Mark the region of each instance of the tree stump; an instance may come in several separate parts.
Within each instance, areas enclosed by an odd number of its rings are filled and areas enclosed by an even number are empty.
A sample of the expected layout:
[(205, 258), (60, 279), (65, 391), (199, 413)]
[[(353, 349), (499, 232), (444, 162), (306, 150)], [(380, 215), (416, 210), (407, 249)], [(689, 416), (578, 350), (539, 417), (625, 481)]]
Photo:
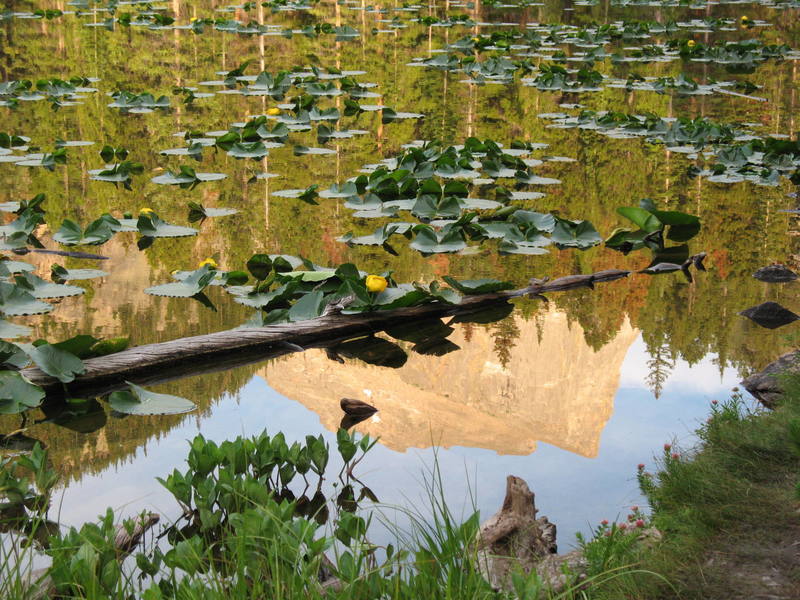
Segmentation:
[(515, 572), (529, 574), (536, 570), (544, 586), (557, 592), (564, 588), (569, 579), (562, 569), (563, 564), (579, 578), (583, 572), (584, 561), (580, 553), (572, 552), (565, 555), (557, 555), (556, 526), (545, 517), (537, 518), (534, 494), (523, 479), (509, 474), (507, 480), (506, 495), (501, 509), (481, 525), (479, 534), (478, 553), (479, 568), (484, 576), (495, 589), (513, 590), (511, 576)]

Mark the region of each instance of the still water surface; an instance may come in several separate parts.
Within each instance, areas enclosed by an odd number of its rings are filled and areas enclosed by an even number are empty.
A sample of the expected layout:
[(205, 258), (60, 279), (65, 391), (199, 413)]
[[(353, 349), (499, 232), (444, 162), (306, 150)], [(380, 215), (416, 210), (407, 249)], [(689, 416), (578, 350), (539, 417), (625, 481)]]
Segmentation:
[[(465, 82), (464, 74), (410, 66), (465, 36), (555, 22), (577, 26), (628, 20), (688, 21), (708, 17), (730, 17), (734, 26), (712, 31), (696, 25), (675, 36), (703, 41), (752, 39), (799, 46), (794, 12), (747, 4), (747, 14), (767, 25), (746, 31), (736, 27), (742, 7), (712, 4), (695, 9), (558, 3), (506, 9), (453, 3), (423, 8), (420, 16), (470, 15), (472, 24), (438, 28), (409, 21), (414, 15), (387, 3), (384, 15), (360, 4), (324, 2), (299, 12), (245, 11), (211, 2), (157, 4), (186, 25), (191, 18), (220, 17), (297, 29), (322, 21), (355, 27), (361, 34), (348, 42), (324, 36), (243, 35), (214, 30), (87, 27), (109, 17), (104, 12), (45, 21), (13, 17), (0, 22), (0, 74), (4, 80), (81, 76), (97, 79), (80, 104), (53, 111), (46, 101), (22, 101), (17, 109), (2, 108), (2, 128), (49, 149), (56, 139), (92, 141), (95, 145), (70, 147), (68, 164), (49, 171), (0, 162), (0, 203), (47, 193), (47, 227), (38, 233), (45, 244), (65, 217), (86, 223), (108, 210), (117, 216), (151, 206), (168, 222), (186, 224), (186, 202), (240, 209), (238, 215), (205, 221), (197, 237), (160, 240), (141, 252), (131, 234), (118, 235), (100, 248), (108, 276), (85, 283), (86, 295), (63, 299), (50, 315), (20, 319), (51, 342), (84, 332), (99, 337), (129, 335), (136, 345), (240, 326), (253, 312), (211, 289), (215, 312), (188, 299), (155, 298), (142, 291), (212, 255), (225, 269), (240, 269), (253, 252), (300, 254), (323, 266), (352, 261), (371, 274), (393, 269), (397, 281), (429, 281), (448, 274), (461, 278), (497, 277), (524, 286), (528, 278), (646, 267), (652, 258), (645, 250), (625, 255), (601, 246), (586, 251), (553, 249), (545, 256), (500, 256), (492, 243), (473, 253), (421, 255), (400, 240), (395, 257), (377, 246), (348, 246), (335, 239), (348, 231), (365, 235), (387, 221), (356, 217), (336, 198), (313, 206), (273, 193), (320, 183), (320, 189), (358, 175), (363, 166), (397, 154), (404, 143), (435, 139), (458, 145), (470, 136), (547, 145), (530, 156), (543, 161), (535, 173), (561, 182), (528, 188), (545, 196), (519, 202), (520, 207), (591, 221), (604, 237), (624, 222), (615, 210), (650, 196), (662, 207), (700, 216), (703, 230), (688, 243), (690, 252), (707, 251), (707, 270), (689, 283), (678, 274), (654, 277), (637, 274), (625, 280), (552, 296), (550, 304), (526, 300), (507, 318), (490, 324), (458, 324), (449, 339), (459, 348), (441, 356), (418, 353), (401, 341), (408, 360), (398, 368), (373, 366), (356, 359), (332, 360), (321, 350), (311, 350), (268, 362), (171, 382), (153, 388), (193, 399), (200, 409), (190, 415), (118, 419), (104, 409), (75, 420), (53, 410), (38, 414), (25, 433), (46, 443), (64, 476), (60, 521), (71, 525), (90, 520), (110, 506), (132, 515), (145, 507), (175, 517), (177, 509), (155, 479), (183, 466), (188, 439), (199, 433), (216, 440), (282, 430), (290, 441), (321, 433), (334, 445), (342, 397), (362, 399), (381, 410), (357, 429), (382, 439), (359, 468), (360, 478), (387, 504), (423, 505), (421, 479), (436, 457), (442, 470), (447, 495), (456, 513), (475, 504), (486, 517), (500, 506), (508, 473), (523, 477), (536, 493), (538, 507), (558, 525), (563, 546), (598, 522), (643, 502), (635, 482), (636, 463), (651, 464), (665, 442), (692, 443), (692, 429), (707, 416), (710, 399), (723, 399), (743, 375), (762, 367), (792, 345), (793, 326), (769, 332), (738, 316), (738, 311), (771, 299), (799, 312), (794, 285), (768, 285), (751, 278), (754, 269), (774, 261), (797, 266), (796, 221), (781, 209), (793, 208), (792, 186), (784, 177), (772, 186), (711, 182), (688, 171), (702, 156), (635, 139), (612, 139), (590, 130), (552, 128), (546, 113), (577, 114), (579, 108), (745, 123), (758, 135), (794, 133), (798, 70), (794, 60), (760, 62), (750, 73), (731, 73), (719, 64), (678, 60), (630, 65), (601, 58), (593, 67), (608, 77), (690, 75), (701, 82), (750, 80), (766, 102), (723, 94), (683, 95), (602, 86), (599, 91), (576, 93), (542, 91), (519, 82), (481, 85)], [(205, 92), (227, 91), (200, 82), (217, 80), (249, 58), (255, 60), (248, 73), (314, 66), (360, 71), (359, 82), (376, 84), (373, 102), (425, 117), (386, 123), (371, 110), (339, 124), (364, 133), (326, 144), (331, 154), (294, 156), (292, 145), (320, 146), (314, 133), (293, 132), (289, 142), (260, 161), (241, 161), (207, 148), (196, 169), (228, 175), (190, 190), (153, 184), (150, 178), (192, 160), (159, 152), (186, 145), (175, 133), (220, 131), (278, 104), (271, 98), (219, 92), (186, 106), (174, 94), (170, 111), (121, 115), (105, 93), (124, 89), (170, 95), (175, 86), (195, 86)], [(97, 152), (105, 144), (125, 147), (146, 169), (129, 190), (89, 179), (88, 171), (104, 166)], [(45, 277), (54, 261), (72, 268), (96, 266), (87, 261), (39, 256), (30, 260)], [(666, 40), (666, 36), (608, 41), (607, 53)], [(570, 56), (586, 50), (582, 42), (563, 38), (556, 45)], [(0, 432), (17, 430), (19, 418), (1, 417)], [(328, 103), (343, 109), (338, 97)]]

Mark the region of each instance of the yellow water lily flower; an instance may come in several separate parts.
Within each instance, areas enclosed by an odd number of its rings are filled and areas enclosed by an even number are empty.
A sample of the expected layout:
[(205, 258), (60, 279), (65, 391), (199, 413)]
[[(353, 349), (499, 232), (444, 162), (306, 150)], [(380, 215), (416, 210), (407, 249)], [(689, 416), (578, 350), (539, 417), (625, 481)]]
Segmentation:
[(480, 41), (480, 37), (476, 37), (478, 36), (472, 38), (473, 43), (474, 42), (478, 42)]
[(696, 44), (697, 43), (693, 40), (688, 40), (687, 42), (687, 46), (690, 47), (690, 48), (695, 46)]
[(207, 266), (211, 268), (212, 269), (217, 269), (218, 265), (214, 259), (209, 257), (205, 259), (199, 263), (198, 268), (203, 268), (201, 267)]
[(749, 19), (749, 17), (745, 15), (741, 16), (741, 21), (744, 22), (748, 21)]
[(365, 282), (367, 290), (370, 292), (380, 293), (386, 289), (388, 285), (387, 279), (381, 276), (377, 275), (368, 275)]
[(139, 214), (142, 215), (147, 215), (154, 214), (155, 212), (152, 208), (146, 207), (144, 207), (140, 209)]
[(281, 109), (280, 109), (276, 107), (271, 107), (273, 108), (270, 108), (266, 111), (267, 115), (275, 116), (281, 114)]

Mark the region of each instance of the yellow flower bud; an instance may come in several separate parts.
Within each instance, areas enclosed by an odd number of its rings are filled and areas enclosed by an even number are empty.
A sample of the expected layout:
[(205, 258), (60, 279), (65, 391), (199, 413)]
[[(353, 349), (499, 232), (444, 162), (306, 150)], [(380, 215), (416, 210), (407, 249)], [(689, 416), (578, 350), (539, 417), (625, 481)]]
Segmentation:
[(273, 108), (270, 108), (266, 111), (267, 115), (273, 116), (280, 115), (282, 110), (276, 107), (271, 107)]
[(385, 277), (377, 275), (367, 275), (365, 283), (366, 283), (366, 287), (369, 292), (375, 292), (379, 293), (383, 291), (387, 288), (388, 283)]
[(144, 207), (140, 209), (139, 214), (142, 215), (147, 215), (154, 214), (155, 212), (152, 208), (146, 207)]
[(209, 257), (205, 259), (199, 263), (198, 268), (203, 268), (201, 267), (207, 266), (211, 268), (212, 269), (217, 269), (218, 265), (214, 259)]
[(744, 22), (749, 20), (749, 19), (746, 15), (742, 15), (744, 16), (741, 16), (741, 21)]
[(473, 43), (474, 42), (478, 42), (480, 41), (480, 37), (476, 37), (478, 36), (472, 38)]
[(688, 40), (687, 45), (690, 48), (695, 46), (696, 44), (697, 43), (693, 40)]

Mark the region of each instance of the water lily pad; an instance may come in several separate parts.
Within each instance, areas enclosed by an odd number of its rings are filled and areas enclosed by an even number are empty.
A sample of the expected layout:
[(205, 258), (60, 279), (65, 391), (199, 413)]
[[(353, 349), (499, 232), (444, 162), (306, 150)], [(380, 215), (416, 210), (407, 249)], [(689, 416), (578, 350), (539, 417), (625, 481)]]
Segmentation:
[(85, 372), (85, 365), (80, 359), (71, 353), (50, 344), (46, 344), (35, 347), (27, 344), (22, 347), (31, 359), (42, 371), (64, 383), (68, 383), (74, 380), (75, 376)]
[(511, 282), (492, 279), (464, 280), (459, 281), (449, 276), (444, 276), (443, 279), (453, 288), (465, 294), (482, 294), (512, 289), (514, 287)]
[(416, 236), (409, 246), (425, 254), (436, 253), (445, 253), (456, 252), (464, 249), (467, 245), (459, 231), (453, 230), (437, 232), (431, 227), (423, 225), (415, 228)]
[(8, 260), (0, 260), (0, 270), (5, 269), (10, 273), (14, 273), (31, 272), (35, 270), (35, 266), (31, 264), (20, 261)]
[(35, 299), (58, 298), (76, 296), (86, 292), (82, 287), (49, 282), (32, 273), (28, 272), (21, 275), (16, 275), (15, 280), (19, 287), (31, 294)]
[(20, 337), (26, 337), (30, 335), (32, 331), (28, 326), (20, 325), (1, 319), (0, 320), (0, 339), (12, 339)]
[(86, 280), (100, 277), (104, 277), (108, 275), (107, 272), (97, 269), (62, 269), (63, 272), (59, 272), (58, 277), (62, 280), (66, 281), (73, 280)]
[(200, 293), (209, 285), (216, 275), (216, 271), (207, 266), (203, 266), (179, 281), (162, 284), (145, 289), (145, 293), (158, 296), (179, 297), (191, 297)]
[(127, 381), (130, 390), (113, 392), (108, 399), (110, 407), (120, 413), (135, 415), (156, 415), (181, 414), (194, 410), (196, 407), (194, 403), (184, 398), (172, 395), (153, 392)]
[(17, 285), (4, 282), (0, 282), (0, 312), (6, 315), (11, 316), (29, 315), (46, 313), (54, 309), (53, 305), (38, 300), (30, 293), (21, 288)]
[(40, 387), (35, 385), (18, 372), (14, 371), (0, 371), (0, 414), (16, 414), (40, 405), (45, 396), (44, 390)]
[(190, 189), (203, 182), (216, 181), (224, 179), (228, 176), (221, 173), (199, 173), (189, 167), (181, 166), (179, 172), (166, 171), (168, 172), (150, 179), (154, 183), (164, 185), (177, 185), (183, 188)]
[(137, 229), (143, 236), (155, 238), (162, 237), (183, 237), (196, 235), (199, 231), (191, 227), (179, 226), (170, 224), (162, 220), (156, 215), (152, 213), (148, 214), (140, 215), (137, 221)]

